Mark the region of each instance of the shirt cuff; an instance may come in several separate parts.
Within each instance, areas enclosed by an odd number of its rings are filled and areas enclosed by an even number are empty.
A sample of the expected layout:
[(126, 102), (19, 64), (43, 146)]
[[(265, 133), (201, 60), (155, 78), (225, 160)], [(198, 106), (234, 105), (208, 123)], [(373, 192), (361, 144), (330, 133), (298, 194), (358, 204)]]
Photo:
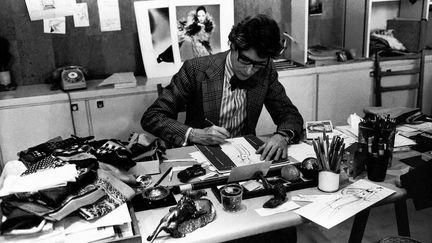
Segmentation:
[(193, 128), (189, 127), (186, 132), (184, 142), (182, 145), (182, 146), (186, 146), (188, 145), (188, 141), (190, 133), (191, 133), (192, 129)]
[(293, 143), (295, 136), (295, 132), (293, 130), (289, 129), (285, 130), (280, 130), (275, 132), (274, 134), (279, 134), (287, 138), (287, 140), (288, 144), (289, 144)]

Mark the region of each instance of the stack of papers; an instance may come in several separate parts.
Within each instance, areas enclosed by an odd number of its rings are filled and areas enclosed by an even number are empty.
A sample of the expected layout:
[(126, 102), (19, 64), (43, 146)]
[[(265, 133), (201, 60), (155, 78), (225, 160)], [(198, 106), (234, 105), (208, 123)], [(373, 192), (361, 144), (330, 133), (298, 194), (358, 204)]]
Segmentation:
[(133, 73), (134, 72), (124, 72), (122, 73), (115, 73), (100, 83), (98, 86), (110, 85), (114, 84), (114, 88), (125, 88), (136, 87), (137, 85), (137, 81)]

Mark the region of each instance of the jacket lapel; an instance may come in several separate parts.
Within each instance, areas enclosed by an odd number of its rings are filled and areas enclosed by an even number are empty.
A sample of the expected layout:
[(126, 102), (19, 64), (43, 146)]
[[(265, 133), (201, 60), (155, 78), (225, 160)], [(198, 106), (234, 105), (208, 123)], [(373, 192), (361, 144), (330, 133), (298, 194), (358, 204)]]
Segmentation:
[(212, 56), (209, 67), (206, 72), (208, 78), (202, 81), (202, 90), (204, 117), (208, 119), (215, 124), (218, 125), (219, 121), (219, 117), (221, 105), (221, 101), (223, 93), (223, 86), (225, 66), (225, 62), (228, 52), (224, 52)]

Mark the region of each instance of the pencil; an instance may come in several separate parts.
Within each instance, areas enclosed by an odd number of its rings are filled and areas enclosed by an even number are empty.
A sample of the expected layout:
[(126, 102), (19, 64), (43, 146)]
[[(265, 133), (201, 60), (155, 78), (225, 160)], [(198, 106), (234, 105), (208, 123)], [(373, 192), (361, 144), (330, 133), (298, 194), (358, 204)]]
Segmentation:
[(172, 168), (171, 166), (162, 176), (154, 185), (153, 187), (157, 187), (164, 179), (170, 172), (171, 172)]

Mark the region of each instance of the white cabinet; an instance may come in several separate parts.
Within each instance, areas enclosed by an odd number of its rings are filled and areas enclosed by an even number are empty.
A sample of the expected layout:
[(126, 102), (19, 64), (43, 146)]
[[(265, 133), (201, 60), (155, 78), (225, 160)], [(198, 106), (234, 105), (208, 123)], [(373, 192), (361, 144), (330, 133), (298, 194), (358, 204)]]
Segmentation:
[(133, 93), (128, 95), (103, 97), (95, 99), (88, 99), (88, 115), (89, 135), (93, 135), (98, 139), (104, 139), (115, 138), (126, 142), (131, 132), (141, 132), (143, 131), (140, 124), (141, 117), (146, 110), (154, 101), (157, 97), (157, 91), (152, 92), (138, 93)]
[(3, 164), (8, 161), (17, 159), (17, 152), (18, 152), (41, 143), (58, 136), (65, 138), (70, 137), (73, 132), (70, 110), (68, 100), (62, 100), (50, 101), (33, 104), (26, 104), (14, 105), (6, 107), (0, 107), (0, 137), (1, 159)]
[(372, 105), (373, 97), (373, 84), (372, 79), (369, 75), (371, 68), (371, 62), (364, 62), (366, 63), (339, 65), (331, 66), (319, 73), (318, 79), (317, 102), (317, 120), (332, 120), (333, 125), (346, 125), (348, 116), (354, 112), (363, 117), (363, 108)]
[[(316, 101), (316, 73), (311, 73), (305, 69), (302, 70), (285, 71), (279, 72), (279, 80), (284, 87), (288, 97), (291, 99), (292, 103), (296, 106), (303, 117), (305, 121), (315, 119)], [(259, 118), (256, 130), (257, 135), (265, 135), (270, 134), (276, 131), (276, 126), (267, 110), (264, 107)]]

